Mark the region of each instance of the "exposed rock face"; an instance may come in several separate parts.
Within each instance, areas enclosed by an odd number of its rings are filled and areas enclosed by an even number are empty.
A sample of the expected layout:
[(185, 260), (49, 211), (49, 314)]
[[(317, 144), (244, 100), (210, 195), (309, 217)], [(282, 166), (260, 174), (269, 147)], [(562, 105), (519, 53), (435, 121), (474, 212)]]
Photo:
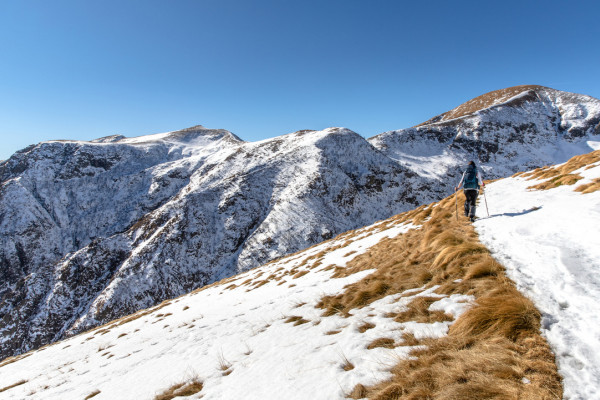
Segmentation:
[(319, 242), (337, 234), (441, 198), (450, 191), (465, 160), (477, 158), (492, 178), (546, 164), (565, 161), (574, 154), (584, 153), (600, 139), (600, 100), (539, 87), (520, 87), (492, 93), (414, 128), (382, 134), (368, 140), (344, 128), (332, 128), (321, 131), (302, 131), (255, 143), (244, 142), (229, 132), (196, 127), (170, 133), (131, 138), (112, 136), (90, 142), (54, 141), (28, 147), (0, 164), (0, 358), (17, 354), (130, 313)]

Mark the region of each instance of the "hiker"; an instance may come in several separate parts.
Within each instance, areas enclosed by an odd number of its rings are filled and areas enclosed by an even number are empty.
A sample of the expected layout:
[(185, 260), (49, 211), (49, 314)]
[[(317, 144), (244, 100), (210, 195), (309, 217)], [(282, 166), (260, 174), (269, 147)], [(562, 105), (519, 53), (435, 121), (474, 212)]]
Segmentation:
[(476, 205), (476, 201), (479, 191), (480, 186), (485, 187), (485, 186), (480, 173), (476, 167), (474, 161), (470, 161), (465, 172), (464, 172), (458, 185), (454, 188), (456, 193), (462, 186), (466, 199), (464, 205), (464, 215), (468, 217), (473, 222), (475, 218)]

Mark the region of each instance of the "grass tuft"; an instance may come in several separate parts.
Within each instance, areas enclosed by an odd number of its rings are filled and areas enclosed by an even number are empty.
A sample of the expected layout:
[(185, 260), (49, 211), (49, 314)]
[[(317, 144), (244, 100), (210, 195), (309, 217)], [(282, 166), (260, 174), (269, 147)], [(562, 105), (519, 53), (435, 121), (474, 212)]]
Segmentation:
[(427, 297), (417, 296), (407, 306), (407, 310), (396, 315), (394, 319), (397, 322), (404, 322), (413, 321), (421, 323), (427, 323), (448, 321), (452, 321), (453, 317), (444, 313), (443, 311), (429, 311), (429, 308), (432, 303), (440, 299), (436, 297)]
[(370, 329), (374, 328), (376, 325), (372, 323), (368, 322), (366, 322), (357, 328), (360, 333), (363, 333)]
[(290, 316), (283, 322), (288, 323), (295, 323), (292, 325), (296, 326), (310, 322), (310, 321), (305, 319), (300, 316)]
[(376, 339), (373, 341), (368, 345), (367, 344), (367, 349), (373, 349), (379, 347), (391, 349), (395, 347), (395, 343), (394, 339), (390, 338), (378, 338), (380, 339)]
[(531, 172), (525, 173), (521, 173), (520, 176), (529, 180), (545, 180), (545, 182), (529, 187), (529, 189), (540, 190), (548, 190), (563, 185), (572, 185), (583, 178), (579, 175), (571, 173), (584, 167), (590, 168), (594, 164), (600, 161), (600, 149), (592, 152), (571, 158), (569, 161), (559, 166), (539, 168)]
[(88, 400), (92, 398), (101, 393), (101, 391), (99, 390), (95, 390), (92, 392), (84, 398), (84, 400)]
[(567, 174), (563, 175), (559, 175), (549, 179), (539, 184), (528, 187), (528, 189), (535, 190), (546, 190), (558, 187), (564, 185), (572, 185), (583, 178), (582, 176), (574, 174)]
[(174, 385), (159, 394), (155, 396), (154, 400), (169, 400), (173, 399), (177, 397), (187, 397), (195, 394), (200, 392), (203, 388), (203, 382), (197, 378), (191, 380), (186, 382), (182, 382)]
[(522, 335), (536, 335), (540, 328), (540, 320), (541, 316), (532, 302), (524, 297), (515, 289), (513, 293), (505, 293), (483, 297), (477, 300), (477, 305), (466, 312), (450, 327), (450, 333), (465, 337), (479, 336), (485, 338), (499, 335), (515, 341)]
[(366, 397), (367, 395), (367, 388), (363, 385), (359, 383), (359, 384), (355, 385), (355, 386), (348, 396), (351, 399), (362, 399)]
[(4, 392), (15, 387), (22, 385), (28, 382), (27, 380), (20, 380), (20, 381), (2, 388), (0, 388), (0, 393)]
[(594, 192), (600, 190), (600, 178), (596, 178), (590, 183), (584, 184), (577, 186), (574, 190), (577, 192), (581, 192), (582, 194), (586, 194)]

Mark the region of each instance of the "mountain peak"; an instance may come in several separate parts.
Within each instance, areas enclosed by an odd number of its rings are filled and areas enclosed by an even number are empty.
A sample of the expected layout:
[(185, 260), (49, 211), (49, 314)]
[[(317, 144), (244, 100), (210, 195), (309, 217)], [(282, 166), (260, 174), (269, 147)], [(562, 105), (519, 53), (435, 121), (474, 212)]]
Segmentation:
[(456, 119), (476, 112), (508, 101), (513, 98), (527, 92), (532, 92), (536, 93), (541, 90), (550, 88), (538, 85), (520, 85), (489, 92), (474, 98), (449, 111), (435, 117), (416, 126), (419, 126)]
[(201, 137), (205, 138), (218, 139), (225, 138), (231, 141), (238, 142), (244, 142), (239, 137), (224, 129), (210, 129), (200, 125), (196, 125), (191, 127), (171, 132), (166, 135), (165, 139), (172, 140), (176, 140), (180, 142), (188, 142), (197, 139)]

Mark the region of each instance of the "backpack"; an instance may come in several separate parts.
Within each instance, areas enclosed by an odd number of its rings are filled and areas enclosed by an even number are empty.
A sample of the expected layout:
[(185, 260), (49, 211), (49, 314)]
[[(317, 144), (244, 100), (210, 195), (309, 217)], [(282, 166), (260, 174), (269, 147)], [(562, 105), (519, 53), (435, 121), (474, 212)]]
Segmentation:
[(478, 189), (479, 185), (477, 177), (477, 170), (475, 166), (473, 165), (469, 165), (465, 173), (464, 182), (464, 188), (467, 189)]

